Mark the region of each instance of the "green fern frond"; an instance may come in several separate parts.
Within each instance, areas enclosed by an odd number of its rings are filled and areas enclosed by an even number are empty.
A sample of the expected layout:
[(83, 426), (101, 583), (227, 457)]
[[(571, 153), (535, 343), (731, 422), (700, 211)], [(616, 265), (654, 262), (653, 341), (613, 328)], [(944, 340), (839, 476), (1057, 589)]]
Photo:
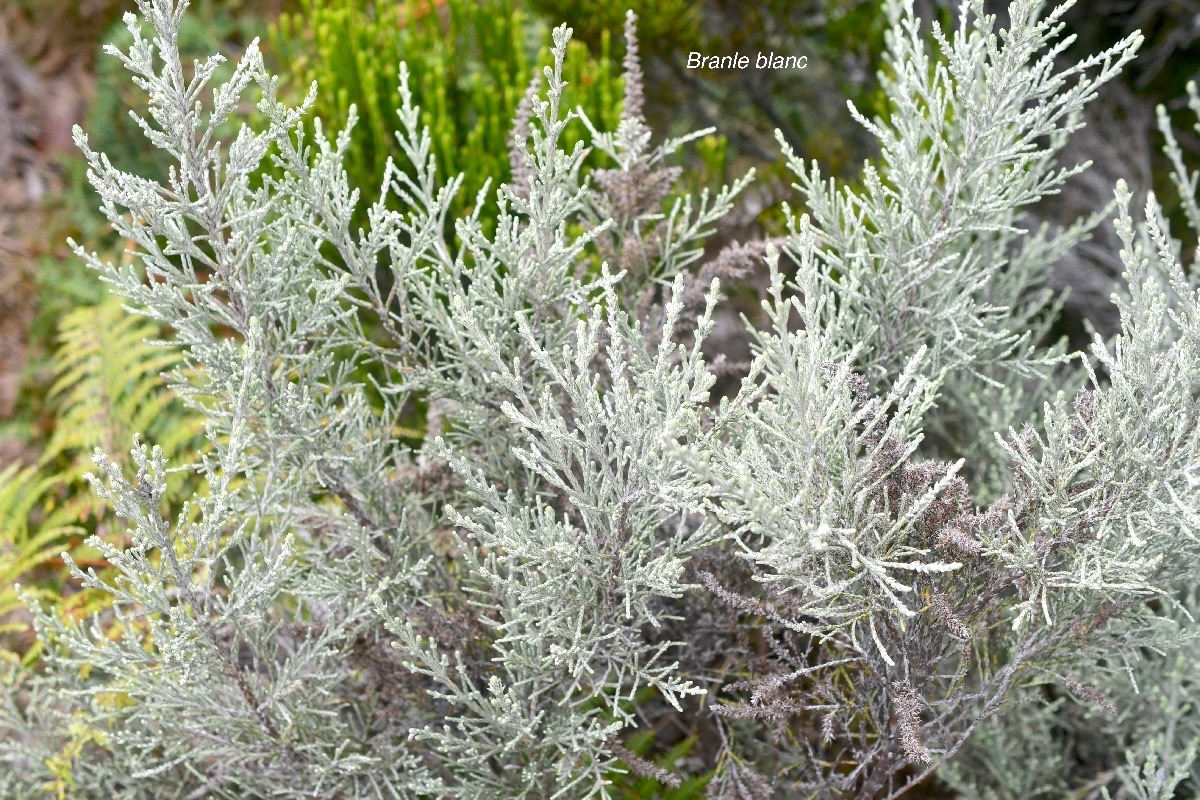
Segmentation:
[(151, 430), (168, 409), (173, 397), (163, 390), (160, 374), (178, 363), (178, 354), (146, 343), (161, 334), (154, 323), (126, 312), (119, 301), (109, 298), (98, 305), (78, 308), (64, 317), (61, 324), (56, 362), (57, 379), (51, 388), (49, 399), (58, 405), (55, 430), (43, 461), (70, 450), (90, 454), (93, 448), (122, 450), (135, 432)]
[[(71, 524), (69, 511), (64, 507), (54, 508), (50, 495), (57, 482), (56, 476), (43, 476), (36, 467), (21, 467), (14, 463), (0, 472), (0, 634), (23, 630), (26, 623), (13, 621), (13, 613), (23, 606), (17, 590), (18, 581), (24, 576), (53, 560), (62, 549), (62, 543), (72, 535), (80, 532), (78, 526)], [(45, 514), (36, 528), (31, 528), (29, 521), (39, 507)]]

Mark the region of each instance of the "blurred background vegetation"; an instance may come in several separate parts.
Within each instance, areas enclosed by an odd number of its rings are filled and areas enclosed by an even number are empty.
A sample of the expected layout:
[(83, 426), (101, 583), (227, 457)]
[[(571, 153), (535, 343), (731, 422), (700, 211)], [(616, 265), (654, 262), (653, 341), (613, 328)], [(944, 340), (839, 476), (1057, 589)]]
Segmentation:
[[(717, 131), (683, 155), (686, 180), (714, 187), (755, 167), (760, 178), (709, 247), (780, 232), (779, 200), (792, 198), (778, 156), (775, 131), (830, 175), (851, 181), (873, 144), (847, 111), (847, 99), (870, 117), (882, 111), (877, 86), (886, 22), (874, 0), (197, 0), (180, 35), (186, 57), (222, 52), (233, 61), (255, 35), (293, 103), (317, 80), (320, 88), (314, 113), (326, 130), (340, 130), (353, 103), (359, 118), (347, 161), (352, 181), (362, 192), (361, 225), (389, 158), (405, 163), (394, 141), (398, 62), (407, 60), (414, 97), (431, 132), (442, 176), (465, 173), (454, 215), (471, 212), (486, 178), (509, 180), (508, 132), (517, 106), (543, 62), (551, 28), (564, 20), (576, 30), (568, 63), (569, 106), (581, 105), (602, 129), (613, 129), (621, 110), (622, 25), (626, 7), (638, 13), (649, 122), (661, 138), (712, 125)], [(123, 532), (82, 481), (96, 445), (119, 457), (138, 430), (172, 456), (194, 452), (202, 443), (200, 424), (162, 388), (157, 376), (176, 362), (175, 352), (143, 344), (168, 332), (124, 310), (64, 244), (67, 236), (113, 260), (133, 258), (97, 208), (71, 140), (71, 124), (82, 124), (94, 148), (128, 171), (161, 180), (167, 165), (127, 116), (143, 102), (115, 59), (101, 55), (104, 43), (124, 44), (129, 35), (119, 19), (133, 0), (10, 0), (0, 6), (0, 658), (32, 670), (38, 656), (15, 585), (56, 602), (64, 616), (103, 612), (102, 600), (80, 590), (60, 559), (64, 549), (80, 564), (103, 570), (107, 564), (84, 540), (92, 534), (120, 543)], [(1053, 202), (1032, 210), (1030, 223), (1060, 224), (1105, 206), (1118, 176), (1175, 203), (1154, 125), (1155, 107), (1182, 108), (1185, 83), (1200, 71), (1200, 0), (1088, 0), (1068, 13), (1068, 27), (1077, 37), (1064, 59), (1099, 51), (1138, 27), (1148, 40), (1134, 68), (1107, 89), (1065, 155), (1066, 161), (1092, 159), (1096, 165)], [(1088, 323), (1106, 333), (1115, 321), (1108, 298), (1120, 272), (1115, 234), (1107, 226), (1055, 268), (1055, 285), (1072, 290), (1057, 331), (1081, 345)], [(766, 52), (809, 57), (806, 70), (687, 70), (691, 51), (712, 55)], [(754, 277), (728, 305), (716, 342), (735, 361), (745, 352), (736, 312), (755, 309)], [(633, 737), (626, 746), (665, 765), (687, 756), (691, 740)], [(650, 778), (623, 778), (618, 783), (625, 797), (700, 797), (702, 779), (669, 791)], [(917, 0), (922, 15), (953, 24), (952, 0)], [(181, 473), (165, 503), (176, 513), (183, 497), (199, 488)], [(1200, 147), (1189, 126), (1179, 125), (1181, 144), (1193, 162)], [(583, 139), (584, 128), (576, 122), (567, 144)], [(485, 206), (480, 217), (488, 227), (495, 214)], [(1003, 21), (1004, 3), (988, 1)]]

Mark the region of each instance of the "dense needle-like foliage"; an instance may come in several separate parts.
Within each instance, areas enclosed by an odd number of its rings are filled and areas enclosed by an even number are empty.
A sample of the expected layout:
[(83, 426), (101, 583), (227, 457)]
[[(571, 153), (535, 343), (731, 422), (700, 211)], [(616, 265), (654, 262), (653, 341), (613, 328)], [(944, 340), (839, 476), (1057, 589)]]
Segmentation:
[[(804, 210), (783, 240), (704, 247), (753, 175), (713, 194), (685, 195), (673, 155), (697, 135), (656, 143), (645, 122), (633, 15), (627, 21), (623, 114), (614, 132), (563, 107), (567, 28), (554, 31), (551, 63), (515, 113), (510, 184), (482, 189), (467, 218), (449, 219), (461, 179), (444, 182), (401, 66), (396, 143), (407, 164), (389, 163), (363, 229), (351, 224), (362, 200), (346, 176), (352, 124), (332, 139), (283, 102), (253, 45), (206, 106), (197, 102), (217, 60), (184, 71), (176, 44), (186, 2), (141, 0), (128, 51), (113, 50), (151, 99), (142, 131), (177, 163), (161, 183), (118, 170), (76, 131), (106, 213), (141, 261), (117, 266), (79, 252), (131, 306), (172, 329), (183, 358), (168, 384), (206, 424), (207, 445), (191, 463), (166, 464), (160, 447), (134, 440), (132, 475), (97, 450), (95, 488), (130, 525), (127, 547), (93, 540), (116, 576), (76, 569), (85, 586), (111, 596), (111, 611), (77, 625), (32, 605), (45, 656), (36, 675), (11, 669), (0, 724), (0, 793), (7, 797), (154, 798), (594, 798), (647, 789), (733, 798), (893, 798), (938, 787), (968, 797), (1196, 795), (1196, 570), (1200, 561), (1200, 291), (1152, 196), (1135, 223), (1123, 183), (1114, 200), (1129, 291), (1120, 297), (1121, 333), (1074, 355), (1046, 338), (1060, 300), (1045, 290), (1048, 270), (1101, 216), (1061, 231), (1023, 229), (1024, 212), (1084, 167), (1055, 161), (1095, 91), (1133, 58), (1140, 36), (1063, 68), (1062, 9), (1015, 0), (1004, 31), (972, 1), (930, 52), (911, 4), (890, 0), (885, 117), (865, 120), (882, 153), (856, 190), (827, 179), (784, 145)], [(770, 275), (748, 365), (705, 356), (723, 286), (757, 268)], [(162, 512), (169, 468), (193, 471), (204, 487), (172, 520)], [(1196, 186), (1162, 117), (1193, 234), (1200, 229)], [(251, 92), (266, 123), (221, 139)], [(560, 148), (567, 124), (581, 125), (591, 147)], [(717, 373), (741, 372), (732, 396), (714, 396)], [(424, 431), (402, 424), (425, 409)]]

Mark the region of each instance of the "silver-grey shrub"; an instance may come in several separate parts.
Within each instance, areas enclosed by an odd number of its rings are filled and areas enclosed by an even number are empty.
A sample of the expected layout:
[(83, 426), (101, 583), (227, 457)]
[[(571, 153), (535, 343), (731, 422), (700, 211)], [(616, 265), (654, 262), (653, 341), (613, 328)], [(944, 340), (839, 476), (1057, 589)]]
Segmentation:
[[(959, 30), (925, 36), (909, 4), (889, 0), (888, 117), (866, 121), (882, 152), (853, 190), (785, 150), (804, 206), (785, 241), (704, 248), (752, 175), (713, 195), (680, 196), (669, 159), (690, 137), (650, 146), (630, 18), (625, 112), (616, 132), (589, 131), (614, 168), (593, 169), (586, 149), (561, 152), (564, 27), (514, 126), (514, 184), (478, 196), (500, 209), (492, 237), (472, 217), (445, 224), (457, 177), (442, 183), (401, 66), (397, 139), (410, 164), (389, 167), (360, 231), (342, 161), (351, 133), (305, 140), (301, 107), (283, 105), (254, 44), (206, 107), (199, 100), (217, 62), (198, 64), (188, 79), (175, 47), (183, 0), (137, 0), (153, 39), (130, 14), (134, 45), (119, 56), (151, 99), (142, 130), (178, 164), (161, 184), (118, 171), (76, 131), (106, 216), (136, 246), (141, 264), (119, 267), (80, 253), (135, 310), (170, 325), (186, 359), (168, 382), (207, 422), (208, 447), (191, 465), (206, 487), (173, 521), (160, 514), (167, 466), (156, 449), (134, 442), (135, 477), (98, 452), (96, 488), (130, 524), (130, 547), (101, 545), (120, 577), (76, 576), (114, 597), (111, 619), (76, 625), (34, 608), (46, 655), (38, 675), (10, 676), (0, 722), (0, 791), (7, 797), (44, 797), (56, 755), (72, 756), (63, 794), (83, 798), (608, 798), (620, 769), (676, 786), (686, 774), (710, 773), (709, 798), (900, 797), (929, 776), (966, 797), (1057, 797), (1081, 787), (1134, 799), (1196, 793), (1196, 575), (1200, 559), (1200, 294), (1153, 197), (1136, 225), (1124, 185), (1115, 200), (1128, 282), (1119, 335), (1076, 355), (1045, 339), (1061, 299), (1044, 290), (1049, 268), (1111, 208), (1065, 231), (1022, 229), (1023, 212), (1084, 167), (1055, 161), (1086, 102), (1134, 56), (1140, 37), (1062, 70), (1061, 8), (1017, 0), (1001, 32), (977, 1), (962, 4)], [(722, 277), (742, 275), (755, 261), (771, 276), (747, 374), (734, 397), (713, 398), (716, 365), (704, 356)], [(672, 775), (624, 746), (634, 729), (699, 739), (695, 755)], [(1195, 183), (1163, 118), (1186, 212), (1199, 230)], [(218, 137), (251, 95), (266, 123)], [(427, 408), (421, 445), (399, 425)]]

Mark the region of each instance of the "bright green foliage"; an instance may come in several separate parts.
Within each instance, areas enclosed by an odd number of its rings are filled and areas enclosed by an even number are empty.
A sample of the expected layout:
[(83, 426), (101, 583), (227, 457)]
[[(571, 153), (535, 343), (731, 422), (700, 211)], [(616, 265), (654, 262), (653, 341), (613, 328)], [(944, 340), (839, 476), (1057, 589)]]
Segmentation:
[[(360, 0), (301, 0), (301, 10), (281, 17), (269, 40), (289, 81), (302, 92), (315, 81), (321, 88), (312, 111), (332, 136), (342, 128), (353, 104), (359, 120), (345, 158), (351, 185), (368, 198), (376, 194), (389, 157), (401, 165), (407, 162), (393, 135), (398, 121), (394, 112), (400, 103), (396, 70), (402, 60), (407, 64), (413, 101), (421, 110), (421, 124), (429, 127), (440, 182), (463, 173), (463, 186), (450, 207), (449, 220), (462, 216), (477, 205), (479, 192), (489, 180), (493, 188), (510, 177), (510, 133), (519, 103), (537, 73), (535, 54), (546, 46), (549, 28), (519, 0), (403, 0), (399, 2), (364, 2)], [(593, 56), (582, 44), (573, 41), (565, 67), (566, 107), (580, 106), (605, 129), (615, 126), (622, 90), (619, 70), (614, 65), (608, 36), (602, 38)], [(565, 150), (584, 139), (584, 131), (575, 125), (563, 133)], [(481, 210), (487, 228), (495, 214), (486, 204)]]
[[(70, 506), (60, 506), (48, 514), (43, 513), (36, 528), (31, 529), (29, 519), (37, 513), (39, 504), (46, 505), (47, 496), (57, 482), (53, 477), (43, 477), (35, 467), (22, 468), (14, 464), (0, 471), (0, 580), (0, 617), (11, 620), (12, 614), (23, 606), (17, 592), (17, 580), (51, 561), (61, 550), (63, 541), (70, 535), (79, 531), (75, 509)], [(7, 639), (28, 629), (24, 622), (10, 621), (0, 625), (0, 632)], [(14, 658), (14, 653), (5, 648), (0, 651), (6, 660)], [(34, 594), (47, 598), (55, 596), (53, 590)]]

